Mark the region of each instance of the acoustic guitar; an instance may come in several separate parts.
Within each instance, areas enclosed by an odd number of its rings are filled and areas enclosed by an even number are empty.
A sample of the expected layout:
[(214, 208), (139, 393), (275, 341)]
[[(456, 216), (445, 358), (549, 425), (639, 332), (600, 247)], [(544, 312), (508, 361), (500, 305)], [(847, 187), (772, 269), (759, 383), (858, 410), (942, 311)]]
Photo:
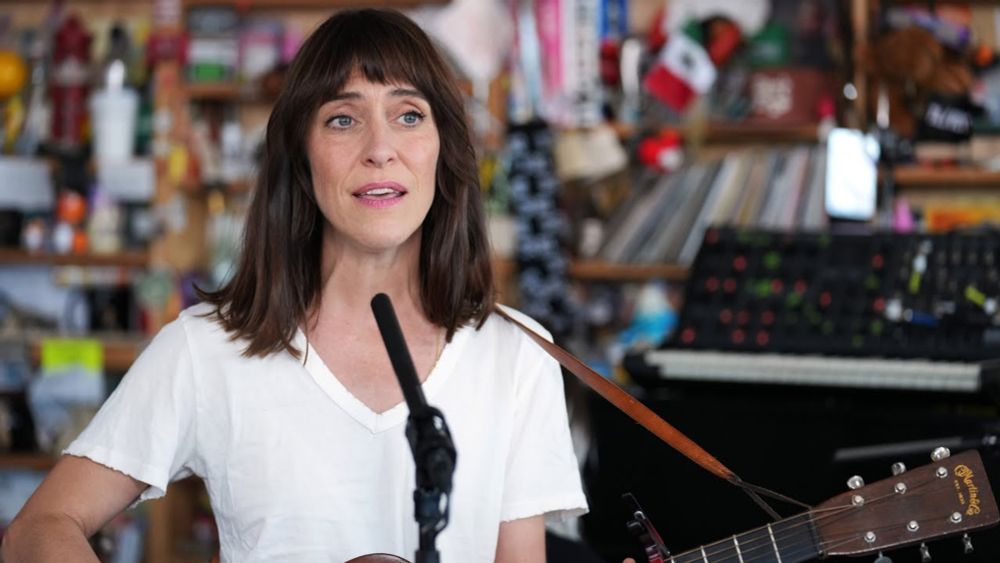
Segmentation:
[[(871, 484), (840, 494), (805, 512), (677, 555), (670, 555), (656, 531), (640, 509), (628, 525), (642, 543), (648, 563), (756, 563), (768, 562), (797, 563), (834, 555), (861, 556), (959, 534), (996, 525), (1000, 519), (994, 495), (978, 452), (971, 450)], [(353, 559), (347, 563), (408, 563), (405, 559), (389, 554), (372, 554)], [(971, 539), (966, 534), (963, 538), (967, 551), (972, 549)]]

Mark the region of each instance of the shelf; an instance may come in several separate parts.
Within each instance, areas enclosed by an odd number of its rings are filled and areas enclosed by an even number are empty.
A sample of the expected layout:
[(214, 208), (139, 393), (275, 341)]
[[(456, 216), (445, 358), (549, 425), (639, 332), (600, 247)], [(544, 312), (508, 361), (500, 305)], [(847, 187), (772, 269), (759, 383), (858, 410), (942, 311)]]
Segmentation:
[(604, 281), (619, 282), (634, 281), (638, 282), (656, 279), (662, 279), (670, 281), (684, 281), (688, 275), (687, 267), (670, 264), (619, 264), (595, 261), (575, 261), (570, 264), (568, 274), (570, 278), (583, 281)]
[(16, 453), (0, 453), (0, 469), (25, 469), (46, 471), (52, 468), (58, 460), (58, 458), (47, 454), (31, 452), (25, 453), (20, 452)]
[[(668, 264), (618, 264), (599, 261), (581, 260), (570, 262), (567, 274), (569, 278), (582, 281), (639, 282), (657, 279), (664, 279), (670, 281), (684, 281), (688, 275), (688, 269), (683, 266)], [(517, 275), (517, 264), (515, 259), (494, 257), (493, 262), (494, 277), (499, 280), (504, 280)]]
[[(738, 143), (818, 143), (818, 125), (814, 123), (785, 125), (712, 122), (707, 125), (703, 133), (703, 142), (715, 144)], [(660, 128), (665, 131), (669, 129), (677, 130), (686, 140), (696, 135), (696, 128), (689, 124), (665, 124)], [(636, 130), (628, 126), (612, 124), (620, 138), (626, 138), (635, 134)]]
[(449, 0), (385, 0), (381, 1), (363, 0), (182, 0), (185, 7), (212, 6), (232, 6), (241, 10), (258, 9), (280, 9), (284, 10), (299, 9), (320, 9), (327, 10), (332, 8), (367, 7), (401, 8), (440, 4), (447, 4)]
[(977, 187), (1000, 188), (1000, 171), (989, 171), (970, 168), (934, 168), (915, 166), (905, 166), (894, 169), (894, 180), (897, 185), (904, 187)]
[(68, 337), (93, 338), (101, 341), (104, 347), (103, 353), (104, 359), (104, 368), (107, 372), (124, 373), (129, 369), (148, 342), (148, 337), (140, 334), (122, 333), (93, 333), (78, 335), (43, 334), (34, 334), (29, 336), (30, 348), (29, 359), (32, 364), (36, 365), (40, 362), (41, 354), (41, 342), (46, 338), (55, 338)]
[(233, 82), (210, 82), (196, 83), (186, 83), (184, 86), (184, 92), (189, 99), (198, 100), (208, 100), (231, 101), (249, 99), (253, 99), (249, 93), (244, 91), (244, 84)]
[(129, 251), (111, 254), (58, 254), (30, 252), (13, 248), (0, 248), (0, 265), (13, 265), (17, 264), (30, 265), (75, 266), (114, 267), (134, 267), (139, 268), (146, 267), (149, 262), (148, 253), (143, 251)]
[(712, 123), (708, 127), (705, 137), (706, 142), (717, 143), (732, 143), (755, 142), (778, 143), (818, 143), (818, 126), (814, 124), (790, 125), (747, 124), (735, 123)]

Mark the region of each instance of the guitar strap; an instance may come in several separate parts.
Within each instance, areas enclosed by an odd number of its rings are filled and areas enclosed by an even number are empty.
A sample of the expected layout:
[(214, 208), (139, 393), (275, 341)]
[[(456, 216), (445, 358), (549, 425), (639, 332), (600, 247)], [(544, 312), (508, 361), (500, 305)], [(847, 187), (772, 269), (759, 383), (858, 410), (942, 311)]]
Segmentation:
[(508, 314), (497, 306), (495, 311), (523, 331), (564, 367), (590, 388), (646, 429), (695, 463), (714, 475), (729, 482), (743, 490), (757, 504), (773, 518), (779, 520), (781, 516), (761, 497), (764, 496), (808, 509), (810, 506), (763, 487), (746, 482), (693, 441), (664, 420), (613, 382), (597, 373), (583, 362), (561, 347), (551, 342)]

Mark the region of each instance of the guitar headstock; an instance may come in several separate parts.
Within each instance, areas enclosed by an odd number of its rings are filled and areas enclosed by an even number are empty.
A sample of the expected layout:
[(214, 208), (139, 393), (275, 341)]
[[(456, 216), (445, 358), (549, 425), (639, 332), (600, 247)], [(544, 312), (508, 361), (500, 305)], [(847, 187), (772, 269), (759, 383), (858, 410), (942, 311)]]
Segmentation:
[(627, 529), (642, 545), (646, 559), (648, 563), (663, 563), (670, 557), (670, 553), (659, 534), (647, 517), (635, 497), (630, 493), (622, 494), (622, 499), (630, 510), (632, 517), (627, 523)]
[(970, 450), (836, 496), (811, 510), (820, 546), (824, 555), (860, 555), (958, 534), (995, 525), (1000, 518), (994, 495), (978, 452)]

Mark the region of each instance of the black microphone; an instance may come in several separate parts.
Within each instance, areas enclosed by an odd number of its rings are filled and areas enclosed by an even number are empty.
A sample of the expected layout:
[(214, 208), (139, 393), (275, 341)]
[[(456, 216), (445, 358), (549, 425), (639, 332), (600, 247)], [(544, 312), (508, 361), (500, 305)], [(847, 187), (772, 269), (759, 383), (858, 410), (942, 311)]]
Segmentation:
[(383, 293), (379, 293), (371, 300), (371, 307), (385, 346), (405, 399), (411, 414), (422, 415), (428, 406), (398, 320), (389, 297)]
[(427, 404), (415, 368), (389, 297), (379, 292), (370, 302), (378, 327), (410, 412), (405, 431), (416, 466), (416, 489), (414, 493), (414, 515), (420, 531), (420, 540), (415, 563), (440, 563), (439, 555), (435, 546), (435, 538), (447, 525), (449, 518), (452, 481), (457, 455), (448, 427), (441, 412)]

